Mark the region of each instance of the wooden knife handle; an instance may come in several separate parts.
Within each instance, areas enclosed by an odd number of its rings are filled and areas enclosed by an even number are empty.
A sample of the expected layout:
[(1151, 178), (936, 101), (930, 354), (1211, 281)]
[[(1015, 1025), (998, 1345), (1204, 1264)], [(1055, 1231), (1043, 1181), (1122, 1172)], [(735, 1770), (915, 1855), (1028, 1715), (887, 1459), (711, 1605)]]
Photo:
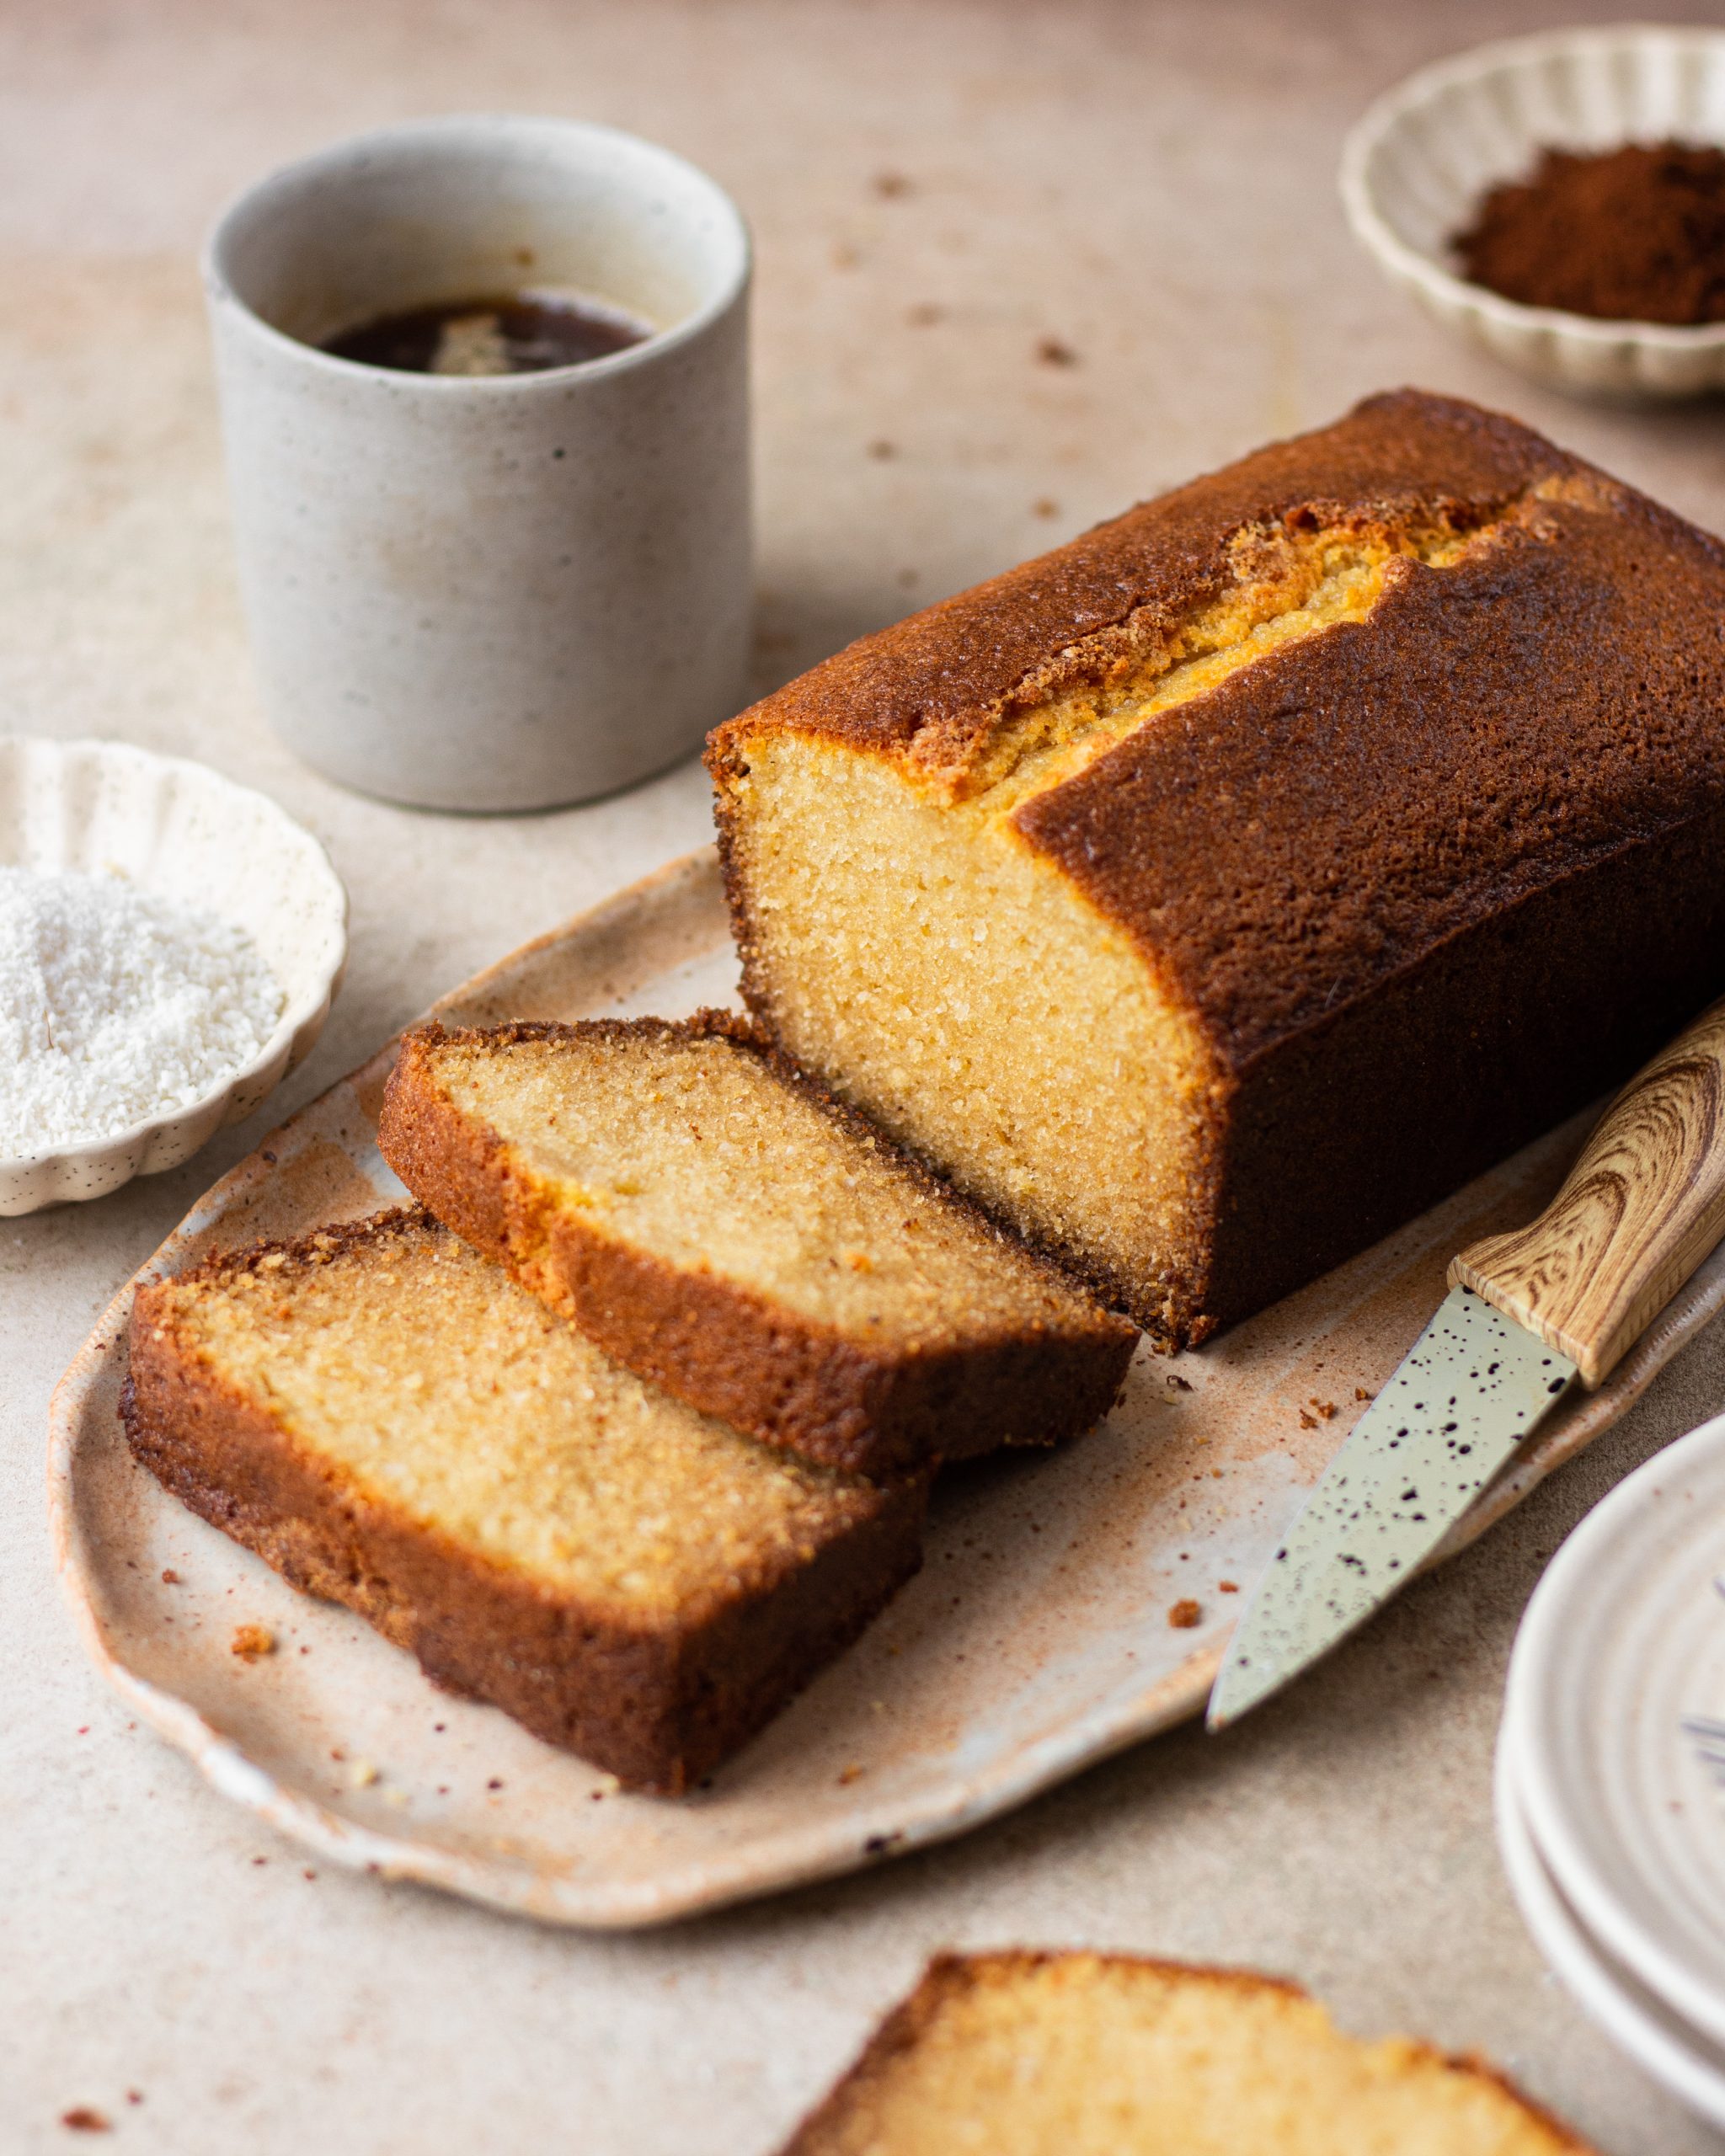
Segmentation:
[(1458, 1256), (1450, 1267), (1449, 1282), (1470, 1288), (1573, 1361), (1587, 1388), (1597, 1387), (1725, 1233), (1725, 1000), (1714, 1005), (1633, 1078), (1607, 1109), (1550, 1207), (1525, 1229), (1481, 1240)]

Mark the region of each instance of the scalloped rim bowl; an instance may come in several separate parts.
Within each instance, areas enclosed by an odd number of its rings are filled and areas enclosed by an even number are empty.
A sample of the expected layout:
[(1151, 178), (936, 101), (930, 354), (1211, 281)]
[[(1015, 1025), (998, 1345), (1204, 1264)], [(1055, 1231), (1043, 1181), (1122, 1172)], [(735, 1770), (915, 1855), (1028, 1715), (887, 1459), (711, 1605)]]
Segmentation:
[(1725, 388), (1725, 323), (1684, 328), (1607, 320), (1523, 305), (1466, 280), (1455, 270), (1449, 244), (1489, 186), (1525, 175), (1545, 147), (1594, 151), (1669, 137), (1725, 147), (1725, 30), (1629, 25), (1553, 33), (1492, 43), (1422, 70), (1375, 102), (1347, 136), (1339, 173), (1342, 197), (1354, 235), (1393, 280), (1407, 287), (1434, 317), (1527, 376), (1572, 393), (1603, 398), (1668, 399)]
[(315, 1043), (339, 986), (346, 956), (347, 894), (322, 846), (272, 801), (200, 764), (114, 742), (15, 738), (0, 741), (0, 862), (46, 871), (115, 869), (145, 891), (212, 912), (248, 931), (283, 990), (283, 1007), (270, 1038), (251, 1059), (197, 1101), (103, 1139), (22, 1159), (0, 1160), (0, 1216), (20, 1215), (54, 1203), (100, 1198), (141, 1173), (158, 1173), (184, 1163), (223, 1124), (249, 1115)]

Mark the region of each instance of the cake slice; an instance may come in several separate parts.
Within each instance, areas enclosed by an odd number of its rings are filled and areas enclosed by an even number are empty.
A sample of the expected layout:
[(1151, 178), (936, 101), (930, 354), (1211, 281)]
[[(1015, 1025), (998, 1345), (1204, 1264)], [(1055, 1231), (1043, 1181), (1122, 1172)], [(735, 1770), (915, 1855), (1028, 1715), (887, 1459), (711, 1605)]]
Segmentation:
[(1587, 2156), (1586, 2145), (1484, 2064), (1399, 2037), (1365, 2043), (1336, 2031), (1322, 2007), (1294, 1985), (1242, 1972), (1198, 1968), (1121, 1956), (1001, 1952), (935, 1959), (915, 1992), (887, 2018), (855, 2064), (788, 2143), (781, 2156), (948, 2156), (972, 2148), (995, 2156)]
[(438, 1684), (499, 1705), (546, 1742), (572, 1749), (636, 1786), (674, 1793), (697, 1780), (755, 1732), (862, 1628), (918, 1566), (925, 1486), (915, 1479), (878, 1486), (769, 1449), (648, 1387), (428, 1216), (414, 1209), (329, 1230), (296, 1244), (218, 1256), (180, 1277), (144, 1284), (135, 1300), (123, 1417), (132, 1452), (176, 1496), (305, 1590), (346, 1604), (417, 1658)]
[(997, 1215), (1062, 1256), (1167, 1342), (1194, 1342), (1311, 1280), (1626, 1077), (1725, 986), (1725, 545), (1512, 420), (1449, 398), (1407, 392), (1371, 398), (1336, 424), (1261, 451), (852, 646), (715, 731), (708, 753), (746, 1004), (784, 1051)]
[(766, 1440), (840, 1467), (870, 1473), (1077, 1434), (1113, 1404), (1134, 1349), (1134, 1327), (943, 1186), (720, 1013), (683, 1023), (645, 1020), (448, 1032), (433, 1024), (409, 1033), (387, 1090), (378, 1139), (387, 1160), (433, 1213), (624, 1362), (686, 1402)]

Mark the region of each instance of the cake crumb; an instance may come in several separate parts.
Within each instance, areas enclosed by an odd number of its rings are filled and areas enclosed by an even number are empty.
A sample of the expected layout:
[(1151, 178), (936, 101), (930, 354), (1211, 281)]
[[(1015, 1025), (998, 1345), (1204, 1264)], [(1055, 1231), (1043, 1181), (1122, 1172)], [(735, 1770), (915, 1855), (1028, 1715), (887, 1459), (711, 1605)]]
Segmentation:
[(1195, 1599), (1183, 1598), (1172, 1605), (1167, 1613), (1167, 1620), (1170, 1626), (1175, 1629), (1190, 1629), (1198, 1625), (1201, 1619), (1201, 1606)]
[(162, 1582), (170, 1586), (179, 1584), (181, 1577), (174, 1568), (163, 1568), (160, 1575)]
[(861, 1765), (853, 1764), (843, 1767), (837, 1777), (838, 1786), (848, 1786), (861, 1778), (865, 1770)]
[(245, 1624), (236, 1628), (230, 1641), (230, 1652), (236, 1657), (248, 1662), (254, 1662), (275, 1652), (276, 1645), (275, 1636), (268, 1628), (256, 1624)]
[(105, 2132), (112, 2130), (110, 2121), (99, 2110), (88, 2105), (77, 2105), (62, 2113), (61, 2122), (63, 2127), (74, 2132)]
[(355, 1788), (370, 1787), (380, 1780), (380, 1769), (371, 1762), (363, 1759), (356, 1759), (350, 1764), (349, 1778)]
[(1325, 1402), (1312, 1396), (1310, 1404), (1320, 1417), (1327, 1421), (1333, 1418), (1337, 1412), (1336, 1405), (1332, 1402)]
[(1239, 1593), (1238, 1584), (1231, 1580), (1225, 1579), (1218, 1582), (1218, 1590), (1220, 1593), (1231, 1594)]
[(1357, 1385), (1354, 1389), (1354, 1397), (1357, 1401), (1370, 1401), (1374, 1396), (1363, 1387)]
[(1302, 1408), (1299, 1412), (1298, 1418), (1300, 1426), (1306, 1429), (1315, 1429), (1319, 1427), (1317, 1418)]

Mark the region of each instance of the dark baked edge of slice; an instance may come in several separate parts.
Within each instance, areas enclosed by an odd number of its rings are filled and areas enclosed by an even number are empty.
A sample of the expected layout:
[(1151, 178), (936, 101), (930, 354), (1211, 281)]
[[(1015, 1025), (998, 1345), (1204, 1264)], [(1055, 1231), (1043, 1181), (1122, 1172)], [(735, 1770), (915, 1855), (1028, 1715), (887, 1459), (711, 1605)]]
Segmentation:
[(956, 1193), (734, 1015), (705, 1010), (686, 1022), (648, 1019), (521, 1022), (489, 1028), (415, 1027), (404, 1037), (380, 1114), (379, 1145), (391, 1167), (437, 1217), (634, 1371), (691, 1405), (761, 1439), (848, 1471), (877, 1475), (987, 1452), (1002, 1444), (1059, 1444), (1093, 1426), (1115, 1402), (1136, 1343), (1134, 1326), (1096, 1303), (1089, 1323), (943, 1350), (876, 1352), (737, 1283), (676, 1267), (573, 1218), (514, 1165), (507, 1142), (457, 1110), (426, 1065), (441, 1044), (589, 1038), (722, 1038), (761, 1062), (778, 1081), (900, 1170), (923, 1193), (1081, 1299), (1083, 1285)]
[[(577, 1753), (642, 1790), (674, 1796), (701, 1780), (763, 1726), (857, 1636), (921, 1565), (926, 1478), (862, 1488), (868, 1510), (857, 1524), (804, 1563), (788, 1562), (757, 1591), (736, 1597), (691, 1626), (632, 1627), (428, 1529), (300, 1446), (270, 1412), (178, 1339), (160, 1307), (163, 1289), (147, 1283), (135, 1301), (120, 1415), (132, 1454), (177, 1498), (306, 1592), (347, 1605), (415, 1658), (435, 1684), (498, 1706), (545, 1742)], [(303, 1256), (312, 1238), (206, 1259), (195, 1273), (216, 1279), (279, 1252)], [(416, 1223), (416, 1212), (396, 1212), (324, 1231), (339, 1243), (357, 1243), (378, 1225)]]
[[(1089, 1960), (1111, 1969), (1146, 1972), (1251, 1993), (1276, 1992), (1306, 2002), (1313, 1996), (1293, 1980), (1229, 1967), (1183, 1963), (1152, 1956), (1089, 1950), (1004, 1949), (971, 1954), (942, 1952), (932, 1956), (916, 1985), (879, 2022), (853, 2062), (794, 2130), (777, 2156), (831, 2156), (837, 2144), (830, 2137), (847, 2123), (902, 2054), (916, 2049), (950, 1997), (992, 1981), (1048, 1965)], [(1491, 2084), (1576, 2156), (1597, 2155), (1562, 2120), (1531, 2099), (1491, 2061), (1476, 2054), (1449, 2054), (1418, 2039), (1402, 2038), (1423, 2058), (1471, 2080)]]

